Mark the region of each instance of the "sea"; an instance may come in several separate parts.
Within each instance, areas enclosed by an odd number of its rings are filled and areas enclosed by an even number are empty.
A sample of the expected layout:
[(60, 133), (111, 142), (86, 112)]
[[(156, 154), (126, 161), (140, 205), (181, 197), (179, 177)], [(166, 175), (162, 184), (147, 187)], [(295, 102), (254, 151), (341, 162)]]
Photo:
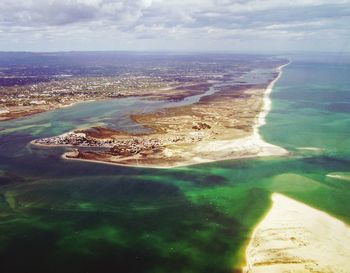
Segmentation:
[(225, 161), (171, 169), (154, 169), (132, 168), (63, 160), (60, 156), (67, 148), (37, 148), (27, 144), (33, 139), (61, 134), (74, 129), (101, 123), (109, 123), (121, 129), (132, 130), (135, 126), (127, 115), (137, 109), (149, 110), (160, 105), (138, 98), (128, 98), (77, 104), (73, 106), (10, 121), (0, 122), (0, 272), (5, 273), (149, 273), (186, 273), (190, 272), (207, 273), (239, 272), (244, 260), (244, 250), (253, 229), (266, 213), (271, 205), (270, 194), (277, 192), (324, 211), (350, 225), (350, 60), (339, 54), (323, 56), (295, 55), (288, 56), (291, 63), (283, 69), (283, 74), (274, 87), (271, 95), (272, 109), (268, 115), (266, 125), (259, 129), (263, 139), (270, 143), (283, 147), (290, 152), (287, 156)]

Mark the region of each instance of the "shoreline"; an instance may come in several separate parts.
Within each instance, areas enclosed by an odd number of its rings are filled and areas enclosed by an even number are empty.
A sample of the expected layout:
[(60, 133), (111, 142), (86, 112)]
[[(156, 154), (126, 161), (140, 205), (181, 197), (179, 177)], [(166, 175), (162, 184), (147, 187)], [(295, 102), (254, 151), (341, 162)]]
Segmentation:
[[(94, 160), (89, 159), (73, 158), (68, 157), (69, 154), (75, 152), (73, 151), (68, 151), (70, 152), (66, 152), (63, 154), (61, 156), (62, 159), (67, 160), (81, 162), (90, 163), (94, 163), (112, 166), (125, 167), (134, 168), (138, 168), (157, 169), (167, 169), (170, 167), (158, 166), (154, 166), (154, 167), (147, 165), (132, 165), (120, 164), (111, 162)], [(186, 167), (184, 166), (176, 166), (179, 167)]]
[(349, 272), (350, 264), (350, 227), (338, 219), (322, 211), (290, 198), (278, 193), (272, 193), (272, 205), (267, 213), (255, 228), (245, 252), (246, 265), (242, 268), (244, 273), (257, 273), (284, 272), (287, 270), (294, 272), (308, 273), (315, 272), (325, 273), (330, 272)]
[[(116, 158), (115, 162), (107, 160), (76, 158), (70, 158), (66, 157), (72, 152), (67, 152), (62, 155), (62, 158), (68, 160), (74, 160), (127, 167), (152, 168), (159, 169), (183, 167), (207, 163), (211, 163), (220, 161), (273, 156), (282, 156), (290, 154), (284, 148), (265, 142), (259, 132), (259, 128), (266, 124), (266, 117), (271, 110), (271, 102), (270, 95), (276, 82), (279, 80), (283, 72), (283, 68), (291, 63), (291, 61), (274, 69), (279, 74), (268, 85), (263, 91), (262, 102), (262, 108), (256, 117), (252, 129), (251, 135), (225, 140), (219, 140), (211, 139), (196, 143), (189, 147), (181, 147), (176, 150), (172, 150), (165, 147), (160, 165), (155, 162), (141, 160), (140, 164), (137, 163), (139, 158), (137, 155), (126, 158)], [(74, 147), (79, 148), (80, 146), (60, 144), (55, 145), (36, 143), (34, 139), (30, 144), (46, 147)], [(174, 160), (173, 157), (180, 154), (187, 155), (182, 160)], [(75, 132), (69, 132), (61, 135), (66, 135)], [(123, 160), (127, 162), (122, 164)]]
[[(80, 100), (67, 104), (58, 104), (53, 106), (46, 109), (42, 108), (36, 109), (36, 111), (30, 111), (18, 116), (14, 115), (10, 116), (4, 116), (4, 115), (0, 113), (0, 123), (3, 122), (15, 120), (19, 119), (23, 119), (32, 117), (36, 115), (44, 113), (58, 110), (71, 107), (80, 104), (86, 103), (90, 103), (106, 99), (108, 98), (95, 98), (97, 99)], [(11, 114), (11, 112), (10, 111), (5, 114)]]
[[(212, 84), (208, 82), (199, 84), (191, 81), (188, 85), (170, 86), (165, 89), (171, 91), (181, 90), (180, 88), (186, 87), (189, 89), (183, 89), (180, 93), (175, 95), (171, 92), (169, 95), (159, 94), (155, 94), (147, 90), (143, 90), (144, 94), (135, 94), (137, 93), (130, 94), (128, 93), (124, 94), (120, 94), (117, 96), (100, 96), (82, 99), (76, 99), (75, 101), (65, 104), (60, 103), (52, 104), (37, 105), (31, 105), (32, 108), (27, 110), (22, 108), (20, 112), (10, 110), (10, 108), (6, 107), (4, 109), (0, 109), (0, 122), (10, 121), (13, 120), (30, 117), (39, 114), (57, 110), (67, 108), (83, 103), (89, 103), (99, 101), (114, 99), (120, 99), (137, 98), (141, 100), (149, 100), (169, 102), (179, 101), (184, 100), (188, 97), (200, 95), (201, 93), (195, 88), (198, 88), (198, 85), (207, 85), (209, 89)], [(163, 91), (165, 90), (159, 89), (155, 89), (159, 91)], [(202, 91), (203, 94), (208, 91)], [(18, 108), (24, 106), (15, 106)]]
[[(113, 166), (133, 168), (158, 169), (163, 170), (161, 169), (184, 168), (204, 164), (229, 161), (229, 160), (250, 159), (258, 158), (263, 157), (272, 156), (274, 155), (256, 155), (238, 156), (234, 157), (211, 160), (193, 163), (193, 162), (174, 164), (170, 166), (162, 165), (158, 165), (152, 164), (154, 165), (138, 164), (125, 164), (114, 162), (102, 161), (89, 159), (75, 158), (71, 158), (67, 156), (75, 151), (68, 151), (61, 155), (60, 159), (61, 158), (66, 160), (89, 163), (94, 163), (108, 165)], [(55, 148), (61, 147), (61, 148), (65, 147), (69, 147), (73, 148), (76, 146), (58, 145), (55, 146), (51, 145), (41, 145), (46, 148), (51, 147), (57, 147)], [(35, 145), (37, 144), (32, 144)]]
[[(272, 110), (272, 105), (271, 94), (275, 85), (282, 76), (283, 74), (283, 68), (284, 68), (292, 63), (290, 60), (287, 64), (282, 65), (277, 68), (278, 75), (267, 87), (264, 94), (263, 100), (263, 104), (262, 109), (258, 116), (257, 115), (256, 121), (253, 127), (253, 133), (252, 138), (255, 138), (257, 143), (260, 143), (261, 146), (265, 146), (269, 148), (270, 149), (274, 149), (276, 153), (272, 155), (285, 155), (290, 153), (285, 149), (279, 146), (275, 145), (272, 144), (265, 141), (260, 133), (259, 129), (263, 126), (266, 125), (266, 118), (271, 110)], [(261, 156), (266, 156), (268, 155), (261, 154)]]
[(269, 113), (272, 109), (272, 101), (270, 96), (273, 90), (273, 88), (280, 78), (282, 77), (283, 73), (283, 68), (284, 68), (292, 63), (290, 60), (287, 64), (282, 65), (277, 68), (278, 75), (267, 87), (264, 93), (263, 102), (263, 106), (261, 111), (257, 117), (256, 122), (253, 127), (253, 134), (258, 135), (261, 139), (261, 136), (258, 129), (266, 124), (266, 118)]
[[(288, 63), (277, 67), (278, 76), (274, 80), (269, 83), (264, 92), (262, 109), (256, 118), (253, 127), (253, 133), (249, 136), (242, 138), (231, 140), (225, 141), (221, 141), (215, 146), (215, 141), (211, 141), (209, 149), (214, 147), (221, 149), (226, 149), (245, 146), (245, 145), (249, 146), (247, 150), (256, 148), (260, 148), (260, 151), (254, 155), (246, 156), (239, 156), (218, 160), (203, 162), (204, 163), (211, 163), (209, 162), (228, 160), (234, 159), (255, 158), (271, 156), (279, 156), (288, 155), (289, 153), (287, 150), (279, 146), (271, 144), (265, 141), (262, 137), (258, 129), (266, 124), (266, 118), (272, 108), (272, 102), (270, 96), (272, 92), (274, 86), (283, 75), (283, 68), (287, 66), (293, 62), (289, 61)], [(194, 163), (190, 165), (198, 164), (199, 163)], [(204, 147), (201, 149), (205, 149)]]

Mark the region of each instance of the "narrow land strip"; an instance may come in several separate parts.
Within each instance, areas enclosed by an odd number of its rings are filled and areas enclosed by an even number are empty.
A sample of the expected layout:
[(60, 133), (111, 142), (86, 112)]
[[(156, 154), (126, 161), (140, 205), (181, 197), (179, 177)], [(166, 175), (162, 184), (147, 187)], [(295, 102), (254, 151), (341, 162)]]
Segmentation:
[[(264, 84), (217, 85), (218, 91), (212, 94), (201, 97), (199, 101), (192, 104), (162, 109), (149, 113), (131, 116), (133, 121), (149, 129), (149, 133), (133, 134), (97, 127), (68, 133), (60, 136), (36, 140), (31, 143), (36, 145), (61, 146), (73, 146), (77, 149), (65, 154), (63, 158), (137, 167), (166, 168), (184, 166), (214, 161), (243, 158), (280, 155), (289, 154), (285, 149), (265, 142), (259, 134), (259, 128), (265, 124), (265, 118), (271, 108), (271, 102), (269, 96), (274, 85), (282, 74), (282, 70), (285, 65), (275, 68), (274, 77)], [(79, 149), (84, 147), (90, 149)]]

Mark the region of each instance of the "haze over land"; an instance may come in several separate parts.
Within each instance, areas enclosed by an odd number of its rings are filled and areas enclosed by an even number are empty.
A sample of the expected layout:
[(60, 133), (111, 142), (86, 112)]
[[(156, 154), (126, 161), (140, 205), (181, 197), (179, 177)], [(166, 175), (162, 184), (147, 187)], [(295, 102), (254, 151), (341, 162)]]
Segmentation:
[(218, 0), (137, 0), (133, 1), (121, 0), (38, 0), (34, 1), (20, 0), (3, 0), (0, 4), (0, 50), (23, 51), (107, 50), (148, 50), (224, 51), (274, 52), (295, 51), (317, 51), (350, 52), (349, 36), (350, 38), (350, 0), (309, 0), (305, 1), (247, 0), (240, 1)]

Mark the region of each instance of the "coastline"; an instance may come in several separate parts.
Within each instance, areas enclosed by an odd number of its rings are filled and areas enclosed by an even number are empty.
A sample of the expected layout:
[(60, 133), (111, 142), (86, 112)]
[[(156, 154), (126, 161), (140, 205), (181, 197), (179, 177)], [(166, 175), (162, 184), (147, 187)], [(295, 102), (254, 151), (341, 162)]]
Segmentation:
[[(278, 75), (268, 86), (265, 91), (263, 99), (263, 106), (261, 111), (257, 117), (256, 121), (253, 127), (253, 133), (252, 137), (255, 138), (256, 143), (260, 143), (261, 146), (265, 146), (268, 150), (273, 151), (271, 155), (286, 155), (290, 152), (279, 146), (271, 144), (265, 141), (261, 135), (259, 130), (262, 126), (266, 125), (266, 118), (269, 113), (272, 109), (272, 105), (271, 94), (275, 85), (282, 76), (283, 74), (283, 68), (291, 64), (291, 60), (286, 64), (282, 65), (277, 68)], [(260, 156), (268, 156), (269, 154), (267, 151), (267, 154), (262, 153)]]
[(310, 272), (318, 272), (322, 273), (333, 272), (349, 272), (350, 264), (350, 227), (334, 217), (324, 212), (309, 206), (278, 193), (272, 193), (272, 206), (268, 212), (256, 227), (253, 232), (245, 253), (246, 257), (246, 264), (243, 268), (243, 273), (258, 273), (281, 272), (289, 271), (305, 273)]
[[(63, 154), (61, 156), (62, 159), (67, 160), (80, 162), (89, 163), (94, 163), (112, 166), (126, 167), (131, 168), (138, 168), (157, 169), (168, 169), (168, 167), (162, 166), (152, 166), (154, 167), (147, 165), (129, 165), (116, 163), (104, 161), (102, 161), (87, 159), (73, 158), (69, 157), (68, 158), (69, 154), (74, 153), (74, 151), (70, 151)], [(183, 166), (176, 166), (179, 167), (185, 167)]]
[[(242, 138), (229, 141), (222, 141), (212, 142), (208, 145), (201, 147), (201, 150), (213, 150), (236, 149), (240, 147), (246, 147), (245, 150), (259, 150), (254, 154), (256, 155), (246, 156), (233, 157), (222, 159), (225, 160), (244, 158), (249, 158), (271, 156), (280, 156), (287, 155), (290, 153), (283, 148), (269, 143), (264, 140), (259, 132), (259, 128), (265, 125), (267, 116), (271, 110), (272, 106), (272, 102), (270, 96), (274, 86), (281, 77), (283, 73), (283, 68), (289, 65), (292, 62), (290, 61), (286, 64), (282, 65), (277, 68), (278, 76), (269, 84), (265, 90), (263, 98), (263, 104), (262, 108), (260, 112), (256, 118), (253, 127), (253, 133), (249, 136)], [(202, 163), (207, 163), (212, 161), (204, 162)], [(216, 161), (222, 161), (221, 159)]]
[(278, 75), (267, 87), (264, 93), (263, 102), (263, 106), (261, 111), (259, 115), (257, 116), (257, 120), (254, 126), (253, 125), (254, 134), (259, 135), (259, 137), (261, 137), (259, 133), (259, 128), (265, 125), (266, 123), (266, 118), (269, 112), (271, 111), (272, 107), (272, 101), (270, 96), (273, 90), (274, 85), (275, 85), (282, 76), (283, 74), (283, 68), (284, 68), (292, 63), (290, 60), (288, 63), (280, 66), (276, 69), (278, 73)]
[[(236, 159), (253, 158), (271, 156), (283, 156), (290, 153), (281, 147), (265, 142), (259, 132), (259, 128), (266, 123), (266, 117), (271, 109), (271, 102), (270, 95), (274, 86), (282, 75), (284, 67), (290, 64), (290, 62), (274, 69), (278, 74), (268, 85), (263, 92), (261, 109), (254, 119), (254, 123), (252, 127), (252, 132), (250, 135), (237, 137), (231, 133), (231, 137), (219, 140), (214, 137), (188, 145), (170, 145), (171, 149), (166, 146), (161, 155), (154, 160), (140, 157), (139, 155), (129, 156), (124, 158), (112, 157), (112, 156), (100, 159), (96, 155), (96, 161), (94, 158), (68, 157), (71, 152), (67, 152), (62, 155), (62, 159), (76, 160), (81, 161), (128, 167), (155, 168), (157, 169), (183, 167), (206, 163)], [(35, 143), (35, 140), (30, 144), (48, 147), (52, 146), (61, 147), (84, 147), (67, 144), (47, 145), (40, 143)], [(260, 90), (252, 88), (247, 92), (256, 92)], [(62, 135), (74, 134), (74, 132), (69, 132)]]
[[(26, 118), (31, 117), (38, 114), (44, 113), (49, 111), (53, 111), (61, 109), (68, 108), (74, 106), (78, 104), (89, 103), (99, 100), (108, 99), (106, 98), (95, 98), (97, 99), (80, 100), (67, 104), (62, 104), (60, 103), (53, 106), (51, 106), (47, 108), (33, 108), (33, 109), (26, 112), (13, 113), (9, 111), (2, 113), (0, 111), (0, 122), (10, 121), (13, 120), (21, 118)], [(8, 116), (2, 115), (4, 114), (8, 114)]]
[[(118, 94), (118, 96), (107, 96), (102, 95), (95, 97), (83, 98), (75, 97), (75, 100), (66, 104), (60, 103), (54, 103), (39, 105), (22, 106), (8, 107), (2, 108), (0, 104), (0, 122), (5, 121), (9, 121), (20, 118), (30, 117), (34, 115), (47, 112), (70, 107), (82, 103), (87, 103), (112, 99), (116, 99), (139, 98), (143, 100), (147, 100), (170, 101), (180, 101), (190, 96), (196, 96), (208, 91), (199, 89), (204, 86), (205, 86), (209, 89), (212, 84), (208, 82), (203, 84), (193, 83), (189, 83), (188, 85), (170, 86), (164, 90), (160, 89), (150, 89), (143, 90), (140, 94), (139, 92), (135, 93), (126, 92), (125, 94)], [(155, 93), (158, 91), (172, 91), (167, 94), (161, 93)]]

